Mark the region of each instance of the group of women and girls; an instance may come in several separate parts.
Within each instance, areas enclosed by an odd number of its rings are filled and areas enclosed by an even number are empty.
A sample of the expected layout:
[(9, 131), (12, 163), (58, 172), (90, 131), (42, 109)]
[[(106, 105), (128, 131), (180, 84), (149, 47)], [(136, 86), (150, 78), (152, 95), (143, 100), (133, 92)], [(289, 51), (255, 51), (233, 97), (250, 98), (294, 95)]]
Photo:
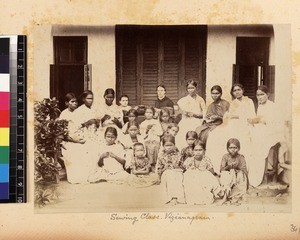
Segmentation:
[[(83, 103), (79, 108), (77, 98), (72, 92), (66, 95), (66, 108), (59, 117), (68, 121), (69, 137), (64, 143), (62, 152), (67, 172), (67, 178), (70, 183), (96, 183), (104, 181), (126, 184), (136, 187), (144, 187), (159, 183), (166, 194), (166, 203), (177, 204), (212, 204), (216, 198), (221, 198), (223, 202), (239, 203), (244, 200), (249, 184), (257, 188), (263, 181), (266, 170), (274, 167), (268, 156), (271, 148), (283, 139), (277, 120), (275, 104), (268, 100), (268, 90), (266, 86), (259, 86), (256, 94), (259, 108), (255, 111), (253, 100), (244, 95), (244, 87), (240, 84), (234, 84), (230, 92), (234, 100), (230, 103), (222, 98), (222, 88), (218, 85), (211, 87), (211, 96), (213, 101), (207, 108), (205, 101), (197, 93), (197, 83), (192, 80), (186, 83), (187, 95), (177, 102), (180, 118), (173, 116), (173, 102), (165, 96), (166, 90), (163, 85), (157, 86), (158, 98), (155, 102), (156, 107), (145, 106), (142, 119), (140, 109), (129, 106), (129, 97), (124, 95), (119, 99), (120, 107), (115, 102), (115, 91), (109, 87), (104, 94), (105, 105), (96, 112), (92, 106), (94, 94), (87, 89), (80, 97)], [(282, 170), (277, 168), (276, 174), (280, 174)], [(162, 98), (159, 92), (163, 92)]]

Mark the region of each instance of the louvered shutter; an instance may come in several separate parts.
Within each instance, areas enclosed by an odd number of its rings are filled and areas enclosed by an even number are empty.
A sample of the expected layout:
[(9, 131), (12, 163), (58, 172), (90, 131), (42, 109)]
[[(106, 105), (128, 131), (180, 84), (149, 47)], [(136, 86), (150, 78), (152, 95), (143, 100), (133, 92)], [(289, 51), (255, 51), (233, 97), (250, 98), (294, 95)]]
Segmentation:
[(163, 70), (163, 75), (162, 84), (164, 84), (167, 90), (167, 95), (173, 102), (177, 102), (178, 99), (180, 86), (179, 85), (179, 42), (178, 37), (175, 36), (172, 38), (166, 36), (165, 35), (163, 44), (164, 48)]
[(145, 36), (143, 40), (142, 47), (142, 74), (141, 79), (142, 77), (141, 86), (142, 91), (141, 96), (141, 104), (153, 106), (154, 102), (157, 97), (156, 90), (156, 88), (158, 84), (158, 71), (159, 67), (158, 56), (158, 41), (157, 37)]

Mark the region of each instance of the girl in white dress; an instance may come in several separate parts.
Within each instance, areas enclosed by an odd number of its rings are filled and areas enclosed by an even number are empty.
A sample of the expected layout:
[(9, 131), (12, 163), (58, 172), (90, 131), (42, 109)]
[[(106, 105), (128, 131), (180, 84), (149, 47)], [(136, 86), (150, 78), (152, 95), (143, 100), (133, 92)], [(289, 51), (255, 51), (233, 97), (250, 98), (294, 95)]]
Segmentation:
[(185, 139), (186, 133), (189, 131), (194, 131), (198, 126), (202, 125), (203, 119), (206, 109), (206, 105), (204, 99), (197, 94), (197, 84), (194, 80), (189, 80), (186, 85), (188, 95), (180, 99), (177, 103), (179, 107), (182, 114), (182, 118), (178, 125), (179, 127), (179, 131), (176, 137), (176, 145), (180, 151), (186, 145)]
[(107, 127), (104, 136), (105, 140), (105, 144), (100, 146), (100, 150), (98, 154), (99, 158), (97, 164), (94, 164), (94, 172), (89, 176), (88, 180), (93, 183), (101, 181), (106, 181), (116, 183), (124, 183), (129, 175), (124, 169), (125, 163), (125, 155), (124, 150), (122, 145), (116, 142), (118, 134), (116, 128), (112, 127)]
[(189, 204), (212, 204), (215, 198), (221, 191), (220, 185), (216, 177), (217, 175), (214, 171), (213, 167), (209, 158), (205, 156), (205, 148), (204, 143), (198, 140), (194, 143), (193, 156), (186, 159), (183, 163), (183, 167), (186, 171), (184, 173), (184, 179), (183, 183), (185, 192), (186, 202)]

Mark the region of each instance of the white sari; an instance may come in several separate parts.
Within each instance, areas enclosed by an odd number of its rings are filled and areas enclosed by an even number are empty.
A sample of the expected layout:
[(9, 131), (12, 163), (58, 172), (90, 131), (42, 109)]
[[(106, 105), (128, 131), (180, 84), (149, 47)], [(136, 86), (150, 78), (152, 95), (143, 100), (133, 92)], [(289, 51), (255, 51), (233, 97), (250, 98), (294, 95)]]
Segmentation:
[(82, 128), (82, 123), (84, 123), (91, 119), (95, 119), (96, 115), (93, 109), (89, 108), (84, 105), (82, 105), (73, 112), (74, 127), (69, 136), (75, 140), (81, 139), (86, 141), (84, 144), (68, 142), (64, 145), (66, 149), (62, 149), (62, 155), (63, 153), (66, 169), (68, 182), (73, 183), (88, 183), (87, 180), (91, 170), (92, 170), (93, 163), (97, 157), (97, 153), (94, 149), (99, 146), (95, 125), (92, 125), (87, 128), (85, 127)]
[(253, 149), (253, 161), (248, 163), (249, 168), (249, 172), (248, 174), (250, 185), (256, 187), (262, 182), (265, 170), (265, 162), (267, 157), (269, 153), (270, 148), (279, 142), (284, 142), (284, 127), (283, 122), (280, 118), (278, 109), (274, 103), (268, 100), (265, 104), (259, 104), (257, 111), (257, 119), (260, 121), (252, 127), (252, 132), (251, 137)]

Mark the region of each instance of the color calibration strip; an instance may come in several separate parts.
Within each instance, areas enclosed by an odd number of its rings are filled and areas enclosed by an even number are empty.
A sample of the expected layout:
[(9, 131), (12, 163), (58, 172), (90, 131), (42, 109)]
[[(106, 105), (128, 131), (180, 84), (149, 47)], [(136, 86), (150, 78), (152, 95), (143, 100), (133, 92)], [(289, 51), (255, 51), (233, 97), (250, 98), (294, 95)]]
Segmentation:
[(10, 110), (10, 85), (9, 62), (9, 54), (10, 38), (0, 38), (0, 200), (8, 200), (9, 198), (9, 153), (10, 149), (9, 146)]
[(10, 40), (9, 57), (9, 68), (10, 78), (9, 82), (10, 98), (10, 125), (9, 132), (10, 136), (9, 141), (9, 199), (5, 200), (0, 199), (0, 203), (21, 203), (26, 202), (26, 63), (26, 36), (20, 35), (14, 35), (12, 36), (8, 36)]

